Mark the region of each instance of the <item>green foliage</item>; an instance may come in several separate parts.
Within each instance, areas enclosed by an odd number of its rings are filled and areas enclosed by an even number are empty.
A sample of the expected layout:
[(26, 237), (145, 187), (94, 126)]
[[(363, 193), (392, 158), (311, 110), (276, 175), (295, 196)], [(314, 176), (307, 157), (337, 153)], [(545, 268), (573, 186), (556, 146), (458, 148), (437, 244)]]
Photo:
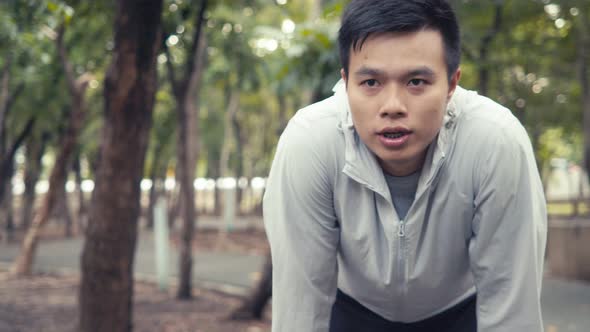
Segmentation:
[[(582, 117), (578, 75), (576, 65), (576, 12), (583, 2), (575, 1), (540, 1), (530, 0), (476, 1), (459, 0), (453, 1), (462, 25), (462, 33), (464, 48), (462, 85), (468, 88), (477, 89), (479, 82), (479, 73), (482, 68), (488, 68), (490, 73), (488, 95), (510, 108), (526, 127), (531, 136), (540, 168), (546, 168), (551, 158), (558, 157), (565, 157), (575, 161), (581, 161), (581, 128), (580, 124)], [(498, 32), (492, 39), (487, 57), (483, 60), (478, 53), (484, 38), (491, 30), (493, 22), (493, 3), (502, 3), (502, 23)]]
[(12, 60), (10, 69), (11, 77), (9, 90), (14, 91), (21, 85), (25, 88), (16, 100), (10, 113), (7, 117), (8, 136), (12, 137), (30, 116), (37, 118), (33, 135), (40, 140), (45, 132), (51, 141), (48, 149), (49, 153), (53, 152), (53, 144), (57, 143), (56, 139), (65, 128), (65, 123), (71, 102), (67, 90), (63, 73), (63, 68), (58, 56), (55, 39), (60, 25), (65, 27), (65, 46), (76, 76), (88, 72), (94, 75), (87, 93), (87, 102), (88, 108), (83, 129), (79, 143), (83, 158), (92, 158), (98, 147), (101, 120), (99, 116), (102, 106), (102, 94), (99, 88), (104, 74), (106, 64), (109, 59), (108, 40), (112, 38), (112, 8), (103, 2), (82, 2), (70, 3), (63, 1), (14, 1), (0, 2), (0, 61), (3, 66), (8, 58)]
[[(239, 110), (236, 116), (242, 130), (243, 160), (238, 160), (237, 142), (231, 145), (230, 167), (235, 170), (242, 165), (247, 176), (263, 176), (267, 174), (278, 137), (288, 120), (298, 108), (329, 95), (339, 76), (340, 67), (336, 39), (345, 0), (289, 0), (285, 3), (265, 0), (210, 0), (204, 32), (207, 41), (206, 58), (199, 99), (201, 159), (198, 164), (198, 176), (215, 175), (223, 143), (225, 116), (232, 91), (239, 91)], [(578, 162), (582, 159), (581, 94), (576, 64), (579, 33), (587, 33), (579, 28), (580, 14), (590, 14), (590, 2), (569, 0), (452, 0), (462, 26), (463, 52), (461, 86), (478, 89), (483, 69), (489, 72), (488, 95), (512, 110), (529, 131), (537, 149), (537, 158), (543, 166), (553, 157), (559, 156)], [(8, 119), (10, 137), (31, 114), (39, 118), (36, 135), (46, 130), (55, 134), (70, 102), (54, 43), (55, 31), (62, 23), (66, 26), (65, 43), (77, 74), (89, 72), (95, 77), (87, 94), (88, 112), (81, 138), (82, 159), (93, 160), (98, 148), (103, 105), (102, 88), (113, 45), (114, 5), (105, 1), (43, 0), (7, 0), (0, 2), (0, 67), (12, 59), (12, 90), (22, 83), (26, 87)], [(160, 173), (175, 165), (176, 118), (173, 94), (167, 75), (166, 60), (175, 64), (177, 76), (186, 75), (184, 66), (195, 29), (194, 17), (200, 1), (165, 0), (163, 12), (164, 41), (170, 50), (169, 60), (161, 51), (159, 59), (159, 83), (149, 151), (146, 166), (146, 176), (154, 167)], [(494, 23), (494, 4), (501, 4), (502, 22), (490, 41), (487, 55), (481, 55), (481, 48)]]

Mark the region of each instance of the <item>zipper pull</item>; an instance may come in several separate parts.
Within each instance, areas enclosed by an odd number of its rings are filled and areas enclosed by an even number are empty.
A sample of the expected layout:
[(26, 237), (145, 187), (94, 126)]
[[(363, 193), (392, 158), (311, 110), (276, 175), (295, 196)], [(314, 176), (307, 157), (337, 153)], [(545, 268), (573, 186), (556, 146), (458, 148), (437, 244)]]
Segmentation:
[(405, 235), (405, 222), (402, 220), (400, 220), (398, 230), (398, 236), (400, 237), (404, 237)]

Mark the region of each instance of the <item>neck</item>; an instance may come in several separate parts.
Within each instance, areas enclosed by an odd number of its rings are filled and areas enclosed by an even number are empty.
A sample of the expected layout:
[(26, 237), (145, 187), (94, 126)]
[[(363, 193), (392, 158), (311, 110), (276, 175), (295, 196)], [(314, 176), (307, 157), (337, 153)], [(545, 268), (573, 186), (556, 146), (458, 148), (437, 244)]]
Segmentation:
[(379, 160), (379, 164), (386, 173), (390, 175), (399, 177), (412, 175), (420, 170), (423, 166), (426, 155), (426, 150), (417, 158), (409, 160), (390, 162), (382, 160)]

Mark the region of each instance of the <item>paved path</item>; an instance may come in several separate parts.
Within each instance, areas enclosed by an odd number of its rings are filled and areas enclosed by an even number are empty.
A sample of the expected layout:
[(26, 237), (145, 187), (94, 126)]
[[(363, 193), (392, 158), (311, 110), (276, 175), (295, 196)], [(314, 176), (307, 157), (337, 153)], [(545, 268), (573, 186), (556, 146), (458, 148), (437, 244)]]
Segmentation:
[[(590, 283), (564, 281), (551, 278), (546, 278), (544, 282), (544, 290), (542, 297), (543, 313), (547, 332), (590, 332)], [(254, 282), (254, 277), (260, 269), (264, 259), (262, 256), (208, 252), (195, 252), (193, 276), (196, 284), (230, 291), (244, 295)], [(57, 270), (78, 271), (82, 242), (81, 237), (67, 240), (39, 243), (35, 264), (35, 271), (53, 271)], [(154, 243), (152, 233), (142, 232), (139, 237), (135, 260), (135, 275), (140, 277), (153, 279), (155, 274)], [(0, 264), (8, 264), (13, 260), (19, 249), (16, 245), (0, 244)], [(173, 251), (171, 257), (171, 272), (173, 276), (177, 276), (177, 253)]]
[[(243, 293), (253, 284), (255, 275), (260, 269), (264, 258), (256, 255), (209, 252), (195, 252), (193, 256), (193, 278), (196, 283), (205, 284), (212, 286), (226, 286), (238, 293)], [(34, 266), (35, 272), (56, 270), (67, 271), (79, 271), (83, 239), (79, 237), (70, 239), (57, 241), (41, 241), (38, 245)], [(134, 273), (141, 278), (150, 279), (155, 279), (155, 262), (153, 233), (143, 232), (139, 235), (135, 256)], [(14, 244), (0, 244), (0, 262), (7, 263), (12, 262), (20, 248)], [(175, 279), (178, 274), (178, 254), (176, 250), (170, 250), (170, 274)]]

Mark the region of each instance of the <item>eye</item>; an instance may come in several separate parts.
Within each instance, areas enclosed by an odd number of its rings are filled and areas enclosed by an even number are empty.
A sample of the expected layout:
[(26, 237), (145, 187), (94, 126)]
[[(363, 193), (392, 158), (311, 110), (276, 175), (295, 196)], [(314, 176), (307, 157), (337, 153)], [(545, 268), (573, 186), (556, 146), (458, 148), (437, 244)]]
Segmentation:
[(422, 79), (411, 79), (408, 83), (409, 86), (418, 86), (422, 85), (426, 83), (426, 81)]
[(369, 87), (376, 87), (378, 85), (378, 81), (375, 79), (369, 79), (362, 82), (361, 81), (361, 85), (363, 85)]

